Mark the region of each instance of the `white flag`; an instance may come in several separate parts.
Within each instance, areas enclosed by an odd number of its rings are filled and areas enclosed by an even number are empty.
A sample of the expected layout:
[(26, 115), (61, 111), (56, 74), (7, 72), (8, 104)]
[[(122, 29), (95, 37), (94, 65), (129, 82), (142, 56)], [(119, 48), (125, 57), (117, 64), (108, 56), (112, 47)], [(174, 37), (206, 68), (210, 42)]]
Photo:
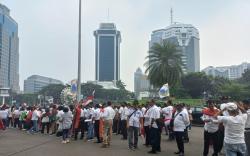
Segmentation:
[(167, 83), (163, 85), (159, 91), (159, 94), (160, 98), (168, 97), (170, 95), (168, 83)]

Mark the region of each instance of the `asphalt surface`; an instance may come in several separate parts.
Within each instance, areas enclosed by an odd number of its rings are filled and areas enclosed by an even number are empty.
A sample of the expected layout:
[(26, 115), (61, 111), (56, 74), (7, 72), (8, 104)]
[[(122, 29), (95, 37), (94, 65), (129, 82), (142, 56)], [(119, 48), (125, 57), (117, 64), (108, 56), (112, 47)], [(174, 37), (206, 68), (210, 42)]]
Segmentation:
[[(45, 135), (39, 134), (32, 135), (28, 134), (24, 131), (17, 130), (13, 129), (8, 129), (5, 131), (0, 131), (0, 156), (85, 156), (129, 156), (136, 156), (153, 155), (146, 153), (152, 148), (143, 147), (143, 140), (140, 136), (139, 141), (139, 148), (134, 151), (128, 150), (127, 141), (121, 140), (121, 135), (113, 135), (111, 148), (101, 148), (101, 145), (91, 142), (80, 140), (76, 141), (72, 141), (68, 144), (61, 144), (61, 139), (54, 136)], [(189, 131), (190, 142), (185, 144), (185, 156), (201, 156), (203, 149), (203, 128), (197, 127), (193, 127), (190, 133)], [(175, 156), (174, 152), (177, 151), (177, 146), (175, 141), (167, 141), (167, 136), (162, 135), (162, 142), (161, 144), (162, 152), (154, 155), (161, 156)]]

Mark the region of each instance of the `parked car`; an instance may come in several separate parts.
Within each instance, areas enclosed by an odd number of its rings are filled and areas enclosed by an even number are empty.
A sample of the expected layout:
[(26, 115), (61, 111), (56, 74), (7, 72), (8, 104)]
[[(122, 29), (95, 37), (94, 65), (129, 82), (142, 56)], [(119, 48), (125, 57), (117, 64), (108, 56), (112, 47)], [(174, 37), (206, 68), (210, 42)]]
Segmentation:
[(193, 120), (192, 123), (192, 124), (197, 125), (198, 125), (202, 126), (204, 123), (201, 118), (203, 114), (202, 113), (203, 107), (201, 106), (197, 106), (195, 107), (191, 107)]

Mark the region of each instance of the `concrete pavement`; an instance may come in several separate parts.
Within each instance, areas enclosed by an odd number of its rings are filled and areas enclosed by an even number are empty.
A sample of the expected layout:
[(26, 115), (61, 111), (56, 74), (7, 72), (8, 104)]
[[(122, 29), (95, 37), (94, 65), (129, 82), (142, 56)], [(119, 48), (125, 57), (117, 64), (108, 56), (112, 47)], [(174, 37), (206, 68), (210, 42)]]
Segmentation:
[[(128, 150), (127, 141), (120, 140), (121, 135), (113, 135), (112, 144), (110, 148), (100, 148), (101, 144), (96, 144), (92, 142), (85, 142), (81, 140), (76, 141), (72, 141), (68, 144), (61, 144), (61, 139), (54, 136), (45, 135), (39, 134), (32, 135), (25, 132), (13, 129), (8, 129), (5, 131), (0, 131), (0, 156), (84, 156), (82, 155), (91, 156), (129, 156), (138, 156), (151, 155), (147, 153), (150, 149), (142, 145), (143, 143), (143, 139), (139, 137), (139, 149), (134, 151)], [(193, 127), (191, 132), (189, 133), (190, 137), (190, 143), (185, 144), (185, 156), (201, 156), (203, 148), (203, 128)], [(162, 135), (162, 145), (161, 143), (162, 152), (155, 155), (159, 156), (174, 156), (174, 152), (178, 150), (177, 149), (176, 142), (174, 141), (171, 142), (167, 141), (167, 136)]]

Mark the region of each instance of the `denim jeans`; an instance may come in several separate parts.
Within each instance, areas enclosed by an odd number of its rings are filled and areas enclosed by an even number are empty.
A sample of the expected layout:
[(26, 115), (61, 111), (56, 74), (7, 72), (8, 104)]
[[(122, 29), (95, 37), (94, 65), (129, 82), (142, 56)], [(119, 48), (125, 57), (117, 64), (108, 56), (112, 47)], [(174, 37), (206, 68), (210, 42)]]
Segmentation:
[(33, 124), (30, 130), (30, 132), (38, 132), (38, 127), (37, 122), (39, 121), (35, 120), (32, 120), (32, 124)]
[(246, 154), (246, 145), (245, 143), (241, 144), (229, 144), (225, 143), (224, 145), (225, 151), (226, 156), (245, 156)]
[(94, 130), (93, 127), (94, 129), (94, 124), (91, 122), (89, 122), (88, 126), (87, 139), (93, 139), (94, 137)]
[(128, 132), (128, 140), (129, 148), (137, 148), (138, 143), (139, 129), (138, 127), (130, 126), (129, 125)]
[(63, 133), (62, 135), (64, 142), (67, 138), (68, 140), (69, 133), (69, 129), (63, 129)]

